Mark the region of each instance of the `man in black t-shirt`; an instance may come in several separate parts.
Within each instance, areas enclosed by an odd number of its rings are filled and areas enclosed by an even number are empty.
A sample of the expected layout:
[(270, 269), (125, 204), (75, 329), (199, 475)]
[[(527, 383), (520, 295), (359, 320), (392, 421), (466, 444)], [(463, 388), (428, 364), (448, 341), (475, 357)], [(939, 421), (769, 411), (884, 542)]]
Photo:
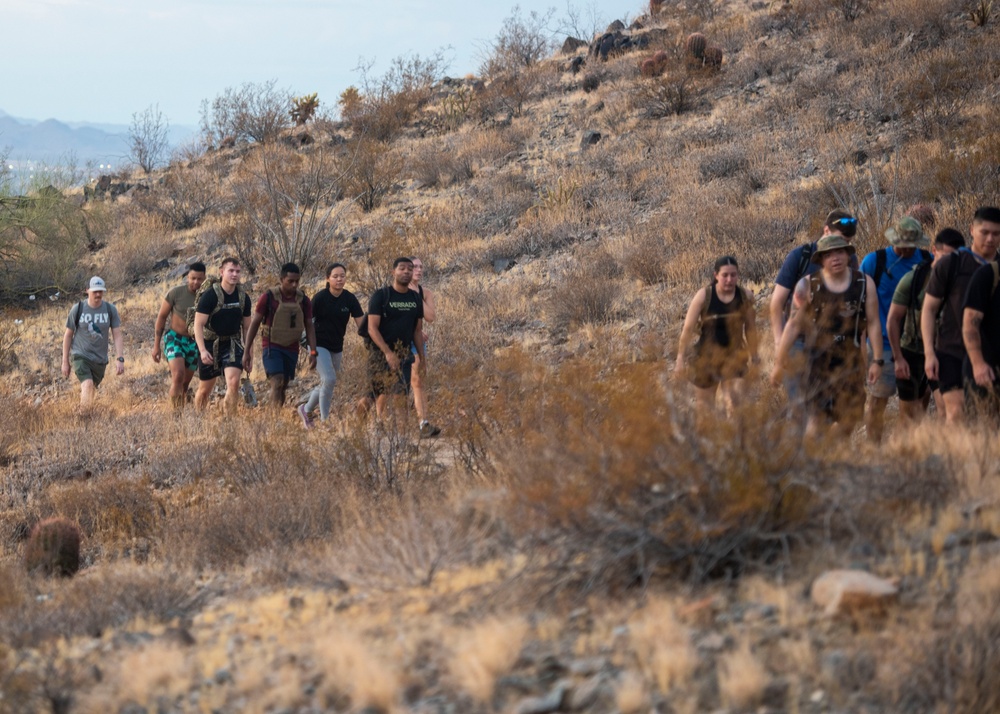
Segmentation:
[(921, 316), (921, 331), (925, 353), (925, 370), (928, 380), (938, 380), (948, 423), (957, 423), (963, 419), (965, 398), (964, 391), (963, 364), (967, 357), (963, 333), (965, 299), (972, 277), (980, 267), (995, 259), (1000, 241), (1000, 208), (984, 207), (976, 210), (971, 229), (971, 249), (963, 248), (937, 261), (928, 280)]
[(203, 291), (196, 307), (194, 319), (194, 336), (199, 352), (199, 376), (200, 382), (195, 398), (195, 408), (205, 409), (217, 378), (221, 375), (225, 377), (227, 389), (224, 402), (227, 413), (235, 414), (238, 402), (245, 338), (251, 319), (251, 300), (240, 285), (241, 265), (235, 258), (225, 258), (220, 268), (221, 279)]
[(970, 396), (978, 398), (993, 418), (1000, 416), (1000, 292), (997, 288), (1000, 281), (1000, 268), (994, 261), (979, 268), (970, 281), (963, 314), (963, 337), (967, 355), (963, 368), (966, 388)]
[(401, 257), (394, 260), (392, 284), (375, 291), (369, 300), (368, 331), (372, 344), (369, 355), (369, 374), (378, 416), (383, 416), (389, 394), (407, 394), (409, 386), (406, 382), (402, 368), (405, 361), (412, 359), (411, 344), (415, 345), (420, 354), (424, 354), (422, 323), (423, 307), (419, 294), (408, 287), (413, 275), (413, 264), (410, 259)]

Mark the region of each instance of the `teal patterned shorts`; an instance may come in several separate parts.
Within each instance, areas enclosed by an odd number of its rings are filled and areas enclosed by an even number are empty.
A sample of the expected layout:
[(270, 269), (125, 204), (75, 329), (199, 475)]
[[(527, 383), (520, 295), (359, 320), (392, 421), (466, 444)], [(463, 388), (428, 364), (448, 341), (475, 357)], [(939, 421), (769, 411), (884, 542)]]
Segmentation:
[(198, 367), (199, 354), (196, 343), (193, 337), (181, 336), (172, 329), (168, 329), (163, 338), (163, 346), (164, 354), (168, 362), (178, 358), (183, 358), (187, 370), (195, 371)]

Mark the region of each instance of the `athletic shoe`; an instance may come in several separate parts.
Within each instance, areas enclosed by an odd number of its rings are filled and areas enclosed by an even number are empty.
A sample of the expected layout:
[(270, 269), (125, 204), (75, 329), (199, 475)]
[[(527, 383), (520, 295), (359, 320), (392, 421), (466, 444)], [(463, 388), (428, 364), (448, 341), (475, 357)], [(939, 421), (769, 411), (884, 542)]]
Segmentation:
[(297, 413), (298, 413), (302, 421), (305, 428), (310, 430), (313, 426), (313, 422), (309, 415), (305, 404), (300, 404), (297, 409)]
[(419, 434), (421, 438), (437, 437), (441, 433), (441, 429), (438, 427), (433, 425), (426, 421), (425, 421), (420, 425)]

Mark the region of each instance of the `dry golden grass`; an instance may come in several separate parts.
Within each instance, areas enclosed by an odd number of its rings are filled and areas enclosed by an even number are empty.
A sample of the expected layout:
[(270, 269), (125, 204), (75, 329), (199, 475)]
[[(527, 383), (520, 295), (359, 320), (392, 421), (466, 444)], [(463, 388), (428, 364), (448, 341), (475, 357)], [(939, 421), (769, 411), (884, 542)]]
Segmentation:
[(636, 664), (647, 680), (662, 694), (668, 694), (673, 690), (687, 685), (700, 660), (691, 641), (691, 632), (677, 621), (673, 604), (663, 600), (652, 600), (644, 609), (634, 615), (629, 622), (629, 637), (636, 659)]
[[(22, 711), (40, 710), (71, 690), (83, 712), (126, 703), (183, 708), (195, 693), (203, 710), (411, 709), (421, 697), (441, 697), (461, 708), (491, 708), (498, 679), (512, 672), (533, 677), (517, 656), (534, 648), (611, 662), (619, 711), (743, 709), (758, 704), (769, 673), (792, 661), (787, 709), (806, 711), (825, 654), (836, 647), (852, 657), (865, 646), (898, 663), (862, 689), (873, 710), (988, 711), (992, 689), (963, 674), (995, 672), (996, 569), (988, 544), (962, 545), (969, 533), (1000, 533), (996, 438), (988, 428), (891, 427), (880, 449), (861, 443), (803, 448), (785, 433), (780, 393), (753, 377), (750, 404), (732, 421), (695, 422), (688, 389), (668, 372), (685, 308), (719, 255), (734, 254), (761, 303), (787, 250), (818, 235), (823, 215), (841, 204), (862, 217), (861, 253), (881, 246), (884, 227), (912, 202), (932, 203), (939, 224), (967, 228), (973, 209), (1000, 196), (992, 93), (999, 56), (992, 27), (974, 28), (959, 0), (900, 0), (856, 5), (865, 11), (847, 23), (842, 0), (757, 6), (703, 2), (667, 5), (649, 25), (672, 62), (664, 80), (639, 79), (635, 52), (588, 63), (582, 75), (558, 74), (562, 60), (542, 63), (523, 83), (498, 83), (484, 97), (473, 92), (460, 120), (444, 122), (446, 92), (386, 103), (384, 138), (348, 176), (367, 205), (346, 207), (324, 251), (348, 266), (349, 286), (363, 300), (387, 279), (395, 255), (419, 254), (438, 297), (428, 381), (432, 419), (446, 430), (435, 445), (416, 439), (412, 412), (381, 426), (349, 418), (366, 385), (364, 349), (351, 331), (335, 396), (336, 427), (303, 433), (290, 408), (277, 415), (241, 409), (235, 421), (189, 410), (175, 419), (166, 407), (167, 371), (149, 360), (154, 315), (169, 284), (150, 261), (198, 256), (214, 267), (249, 228), (230, 208), (258, 153), (252, 147), (222, 149), (169, 168), (148, 196), (87, 209), (105, 249), (65, 265), (19, 267), (105, 276), (125, 320), (127, 371), (101, 385), (96, 415), (77, 416), (78, 384), (59, 376), (59, 345), (72, 295), (0, 314), (24, 320), (15, 365), (3, 364), (0, 423), (0, 693)], [(905, 576), (905, 605), (871, 630), (816, 621), (803, 589), (821, 570), (860, 561), (875, 572)], [(25, 528), (55, 513), (78, 520), (85, 534), (83, 573), (65, 584), (27, 578), (19, 566)], [(697, 30), (726, 52), (721, 72), (685, 74), (677, 48)], [(701, 584), (717, 578), (738, 582), (718, 604), (680, 622), (671, 602), (700, 602), (718, 592)], [(743, 602), (777, 607), (775, 622), (720, 620)], [(281, 150), (291, 191), (316, 146)], [(710, 632), (734, 638), (717, 657), (694, 648)], [(327, 122), (310, 129), (323, 147), (351, 128)], [(302, 371), (289, 392), (293, 402), (317, 381)], [(196, 646), (175, 645), (169, 627), (191, 629)], [(247, 279), (255, 293), (274, 278), (259, 266)], [(601, 131), (601, 143), (581, 149), (583, 131)], [(323, 280), (313, 269), (303, 279), (313, 291)], [(259, 363), (252, 379), (265, 391)]]
[(759, 703), (769, 678), (766, 670), (755, 653), (751, 651), (749, 642), (744, 641), (732, 652), (721, 656), (718, 664), (719, 676), (719, 688), (722, 701), (726, 706), (740, 710), (750, 709)]
[(455, 633), (449, 669), (460, 687), (479, 702), (488, 702), (493, 693), (496, 680), (501, 674), (510, 670), (520, 654), (528, 629), (527, 623), (520, 617), (510, 618), (491, 618), (468, 629)]

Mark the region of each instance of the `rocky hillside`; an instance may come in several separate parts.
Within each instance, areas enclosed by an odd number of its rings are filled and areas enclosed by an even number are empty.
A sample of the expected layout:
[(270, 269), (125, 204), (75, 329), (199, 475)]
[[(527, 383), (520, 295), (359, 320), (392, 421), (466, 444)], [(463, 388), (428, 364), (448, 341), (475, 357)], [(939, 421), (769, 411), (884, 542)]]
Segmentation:
[[(860, 217), (859, 253), (879, 247), (884, 229), (914, 202), (933, 207), (939, 226), (967, 227), (974, 209), (1000, 196), (1000, 143), (993, 128), (1000, 46), (988, 4), (953, 0), (760, 2), (654, 2), (654, 13), (551, 55), (529, 23), (498, 36), (478, 77), (443, 78), (433, 60), (411, 60), (339, 98), (340, 119), (311, 118), (295, 128), (269, 124), (265, 111), (233, 125), (220, 111), (203, 150), (191, 150), (154, 176), (118, 176), (87, 196), (47, 192), (0, 202), (5, 307), (0, 320), (0, 527), (0, 709), (5, 711), (436, 712), (985, 712), (998, 707), (1000, 527), (996, 434), (981, 426), (945, 431), (936, 420), (910, 429), (891, 421), (887, 440), (802, 444), (787, 424), (781, 395), (754, 375), (750, 398), (731, 419), (696, 419), (686, 385), (670, 373), (683, 313), (717, 257), (732, 253), (760, 304), (787, 249), (812, 236), (830, 209), (845, 207)], [(364, 297), (385, 281), (395, 255), (421, 255), (440, 304), (430, 341), (429, 406), (443, 438), (422, 441), (406, 408), (381, 423), (354, 417), (354, 403), (366, 391), (362, 342), (348, 334), (333, 427), (305, 432), (293, 412), (242, 408), (236, 418), (168, 409), (166, 369), (150, 360), (155, 310), (192, 258), (215, 264), (227, 253), (240, 256), (252, 292), (270, 285), (284, 259), (299, 260), (311, 292), (331, 259), (348, 265), (348, 288)], [(101, 385), (96, 413), (77, 413), (78, 385), (58, 375), (65, 316), (86, 276), (105, 277), (126, 332), (126, 372)], [(31, 531), (49, 517), (67, 518), (80, 534), (79, 572), (66, 579), (25, 571), (45, 550)], [(317, 382), (308, 372), (292, 383), (292, 402)]]

